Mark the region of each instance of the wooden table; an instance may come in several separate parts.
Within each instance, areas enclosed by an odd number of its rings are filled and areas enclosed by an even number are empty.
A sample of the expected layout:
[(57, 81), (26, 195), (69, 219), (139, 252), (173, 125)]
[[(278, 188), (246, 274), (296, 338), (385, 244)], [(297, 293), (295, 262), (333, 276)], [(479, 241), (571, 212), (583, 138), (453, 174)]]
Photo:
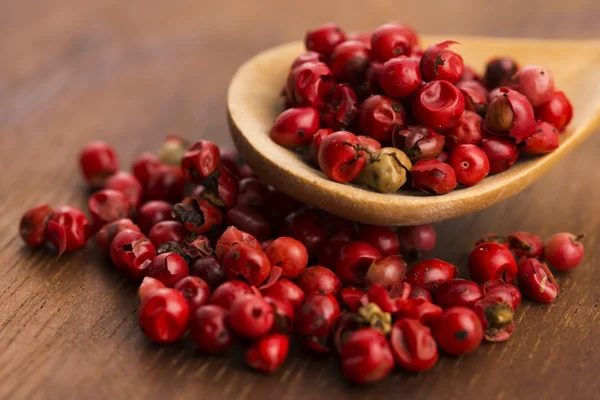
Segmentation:
[(463, 267), (474, 239), (489, 232), (534, 231), (546, 238), (558, 231), (586, 232), (587, 253), (582, 267), (572, 273), (559, 276), (563, 294), (549, 307), (525, 302), (518, 312), (517, 329), (509, 343), (483, 346), (475, 355), (454, 359), (444, 357), (432, 371), (419, 375), (398, 372), (373, 387), (352, 387), (341, 377), (335, 357), (323, 358), (295, 352), (273, 377), (263, 377), (244, 367), (238, 350), (224, 357), (208, 357), (195, 351), (188, 341), (167, 348), (149, 344), (136, 325), (135, 285), (118, 275), (92, 246), (55, 262), (51, 253), (27, 250), (15, 233), (21, 212), (38, 203), (85, 205), (86, 188), (80, 177), (76, 159), (78, 151), (90, 139), (101, 138), (118, 147), (124, 169), (138, 152), (155, 149), (165, 134), (179, 134), (191, 139), (206, 138), (229, 144), (224, 108), (227, 83), (238, 64), (262, 49), (301, 37), (306, 29), (333, 19), (349, 30), (371, 28), (394, 17), (408, 22), (423, 32), (566, 38), (600, 37), (600, 4), (597, 0), (543, 1), (504, 0), (500, 2), (474, 0), (366, 1), (196, 0), (85, 0), (21, 0), (0, 4), (0, 266), (0, 399), (187, 398), (427, 398), (431, 399), (496, 398), (559, 398), (586, 399), (599, 398), (600, 330), (600, 252), (592, 247), (600, 241), (600, 167), (597, 162), (600, 137), (592, 138), (534, 186), (508, 201), (477, 214), (439, 224), (436, 254)]

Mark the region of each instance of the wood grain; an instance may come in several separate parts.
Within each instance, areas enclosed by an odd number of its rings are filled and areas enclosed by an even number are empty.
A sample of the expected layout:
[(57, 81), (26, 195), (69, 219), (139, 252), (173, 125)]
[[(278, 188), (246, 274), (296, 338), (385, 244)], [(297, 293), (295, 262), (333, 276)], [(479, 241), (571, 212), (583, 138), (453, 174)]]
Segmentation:
[(418, 375), (397, 372), (379, 385), (358, 388), (347, 384), (339, 373), (336, 359), (311, 356), (296, 348), (283, 369), (267, 379), (244, 368), (239, 350), (222, 357), (208, 357), (196, 352), (188, 341), (167, 348), (148, 344), (135, 324), (135, 285), (120, 278), (93, 246), (55, 262), (48, 252), (26, 250), (15, 233), (22, 210), (38, 203), (85, 205), (86, 192), (76, 167), (77, 150), (94, 137), (106, 140), (118, 147), (124, 169), (138, 152), (155, 149), (162, 137), (173, 132), (192, 139), (202, 137), (230, 144), (225, 115), (225, 92), (231, 75), (242, 62), (260, 50), (301, 37), (306, 28), (334, 19), (348, 29), (369, 29), (394, 17), (407, 21), (423, 32), (556, 38), (600, 38), (600, 4), (596, 0), (542, 1), (505, 0), (501, 2), (423, 0), (416, 2), (385, 0), (364, 2), (347, 0), (287, 2), (272, 0), (171, 1), (141, 0), (25, 0), (0, 3), (0, 216), (0, 399), (206, 398), (449, 398), (488, 398), (599, 399), (600, 297), (600, 253), (592, 246), (600, 242), (600, 167), (596, 162), (600, 138), (596, 134), (530, 188), (511, 199), (476, 214), (437, 224), (439, 241), (433, 254), (459, 264), (463, 273), (469, 249), (476, 238), (491, 231), (531, 230), (546, 238), (558, 231), (586, 232), (587, 255), (580, 269), (558, 277), (563, 290), (557, 302), (547, 307), (525, 302), (518, 314), (518, 325), (514, 336), (507, 344), (487, 345), (471, 356), (455, 359), (445, 358), (430, 372)]

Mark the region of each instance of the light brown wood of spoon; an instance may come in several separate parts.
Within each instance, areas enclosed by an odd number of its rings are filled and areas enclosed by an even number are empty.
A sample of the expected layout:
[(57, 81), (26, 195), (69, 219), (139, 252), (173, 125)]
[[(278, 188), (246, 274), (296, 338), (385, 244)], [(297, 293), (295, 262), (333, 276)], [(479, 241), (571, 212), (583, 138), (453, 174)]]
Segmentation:
[[(491, 57), (507, 55), (514, 58), (522, 65), (534, 64), (548, 67), (553, 72), (557, 87), (563, 90), (571, 100), (574, 108), (574, 117), (566, 133), (562, 134), (560, 147), (548, 155), (520, 160), (508, 171), (488, 177), (477, 185), (469, 188), (459, 188), (443, 196), (426, 195), (410, 190), (401, 190), (392, 194), (381, 194), (359, 186), (333, 182), (318, 170), (312, 167), (293, 151), (277, 145), (267, 135), (274, 120), (283, 107), (280, 94), (285, 82), (292, 60), (305, 50), (301, 42), (290, 43), (264, 51), (248, 61), (237, 70), (229, 86), (227, 105), (231, 134), (238, 150), (259, 177), (277, 189), (301, 201), (358, 222), (382, 225), (411, 225), (429, 223), (460, 216), (484, 209), (519, 192), (538, 179), (569, 152), (581, 144), (600, 124), (600, 41), (555, 41), (453, 36), (449, 35), (444, 37), (426, 36), (422, 40), (427, 45), (450, 39), (460, 42), (455, 48), (463, 57), (466, 64), (480, 69)], [(585, 178), (574, 173), (573, 179)]]

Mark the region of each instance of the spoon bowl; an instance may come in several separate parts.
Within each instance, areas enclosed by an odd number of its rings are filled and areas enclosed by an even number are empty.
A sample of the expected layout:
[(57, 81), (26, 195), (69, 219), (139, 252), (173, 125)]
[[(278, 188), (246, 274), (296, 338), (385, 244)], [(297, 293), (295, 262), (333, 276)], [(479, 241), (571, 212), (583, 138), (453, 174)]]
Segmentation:
[[(361, 186), (337, 183), (328, 179), (322, 172), (310, 165), (292, 150), (280, 146), (270, 139), (268, 133), (273, 121), (283, 109), (281, 90), (285, 83), (293, 59), (305, 50), (302, 42), (293, 42), (264, 51), (248, 61), (237, 70), (229, 86), (227, 103), (229, 124), (233, 140), (238, 150), (255, 173), (263, 180), (277, 189), (301, 201), (354, 221), (378, 225), (413, 225), (434, 222), (460, 216), (486, 208), (521, 191), (539, 178), (568, 153), (582, 143), (600, 124), (600, 41), (561, 41), (451, 36), (462, 45), (456, 47), (469, 66), (482, 67), (492, 57), (506, 55), (514, 58), (522, 65), (534, 64), (548, 67), (553, 73), (557, 87), (564, 91), (573, 104), (574, 117), (566, 132), (561, 135), (560, 148), (545, 156), (520, 159), (510, 170), (488, 177), (474, 187), (459, 188), (445, 195), (433, 196), (405, 189), (391, 194), (378, 193)], [(443, 41), (449, 37), (423, 36), (422, 41), (426, 45)]]

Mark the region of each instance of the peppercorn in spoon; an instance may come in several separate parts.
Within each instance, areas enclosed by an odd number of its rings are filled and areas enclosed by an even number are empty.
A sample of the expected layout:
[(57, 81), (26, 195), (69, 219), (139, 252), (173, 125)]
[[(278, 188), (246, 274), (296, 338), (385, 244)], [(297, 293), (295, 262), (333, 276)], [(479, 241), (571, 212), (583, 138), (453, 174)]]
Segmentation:
[[(231, 82), (228, 94), (228, 114), (232, 137), (237, 148), (257, 175), (277, 189), (300, 200), (346, 218), (363, 223), (386, 225), (413, 225), (433, 222), (460, 216), (486, 208), (519, 192), (539, 178), (570, 151), (580, 145), (600, 124), (600, 41), (556, 41), (529, 39), (513, 39), (452, 36), (461, 45), (455, 45), (468, 65), (483, 66), (490, 58), (505, 55), (512, 57), (523, 65), (533, 64), (547, 66), (552, 72), (557, 85), (571, 100), (575, 114), (565, 133), (561, 134), (559, 147), (549, 154), (520, 160), (509, 170), (487, 177), (475, 186), (462, 187), (441, 196), (432, 196), (404, 187), (394, 193), (383, 194), (351, 183), (338, 183), (331, 180), (322, 172), (310, 165), (297, 153), (274, 142), (268, 135), (273, 122), (283, 108), (281, 93), (294, 58), (304, 51), (303, 43), (295, 42), (264, 51), (248, 61), (238, 69)], [(442, 42), (446, 37), (424, 36), (421, 41), (426, 45)]]

